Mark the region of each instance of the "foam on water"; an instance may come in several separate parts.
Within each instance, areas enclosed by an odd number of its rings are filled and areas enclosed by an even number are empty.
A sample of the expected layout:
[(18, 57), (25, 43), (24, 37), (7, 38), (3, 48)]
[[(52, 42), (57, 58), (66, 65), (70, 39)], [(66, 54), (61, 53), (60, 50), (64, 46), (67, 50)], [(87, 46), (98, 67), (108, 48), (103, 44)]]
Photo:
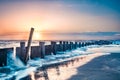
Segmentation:
[(25, 66), (19, 58), (14, 56), (13, 52), (9, 52), (7, 56), (7, 65), (11, 67), (12, 68), (20, 68)]
[(98, 52), (109, 53), (120, 53), (120, 45), (105, 45), (100, 47), (88, 48), (88, 50), (86, 51), (91, 52), (95, 52), (98, 53), (96, 52), (100, 53)]

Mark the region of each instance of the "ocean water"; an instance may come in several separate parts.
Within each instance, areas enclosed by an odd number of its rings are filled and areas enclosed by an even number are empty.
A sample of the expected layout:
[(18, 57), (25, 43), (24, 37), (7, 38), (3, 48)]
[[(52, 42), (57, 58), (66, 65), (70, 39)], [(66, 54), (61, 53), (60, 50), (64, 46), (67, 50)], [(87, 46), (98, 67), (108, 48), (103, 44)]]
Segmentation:
[[(8, 55), (8, 62), (7, 66), (3, 67), (0, 67), (0, 80), (11, 80), (11, 79), (15, 80), (19, 80), (31, 74), (32, 73), (36, 72), (38, 68), (44, 66), (42, 65), (47, 65), (56, 63), (69, 60), (69, 59), (78, 57), (79, 56), (84, 56), (89, 54), (100, 53), (104, 53), (106, 55), (110, 55), (112, 53), (120, 53), (120, 42), (118, 41), (114, 41), (114, 44), (108, 45), (94, 45), (85, 47), (77, 48), (76, 50), (63, 52), (64, 53), (59, 53), (56, 55), (51, 55), (45, 56), (45, 59), (37, 58), (38, 59), (33, 59), (28, 61), (27, 65), (24, 65), (19, 58), (14, 56), (14, 52), (9, 52)], [(14, 47), (19, 46), (20, 41), (0, 41), (0, 48)], [(31, 44), (33, 45), (39, 45), (39, 43), (40, 42), (36, 41)], [(120, 57), (116, 58), (116, 61), (120, 60), (119, 59), (119, 58)], [(118, 70), (120, 66), (117, 66), (117, 68)], [(45, 43), (48, 44), (49, 44), (49, 42)]]

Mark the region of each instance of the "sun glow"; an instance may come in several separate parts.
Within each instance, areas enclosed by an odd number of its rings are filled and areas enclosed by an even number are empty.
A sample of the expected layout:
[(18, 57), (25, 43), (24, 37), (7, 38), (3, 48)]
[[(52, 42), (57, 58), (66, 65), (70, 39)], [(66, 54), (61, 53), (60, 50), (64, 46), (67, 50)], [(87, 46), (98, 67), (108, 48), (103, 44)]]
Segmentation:
[(42, 34), (41, 36), (40, 32), (34, 32), (33, 36), (33, 40), (38, 40), (42, 39)]

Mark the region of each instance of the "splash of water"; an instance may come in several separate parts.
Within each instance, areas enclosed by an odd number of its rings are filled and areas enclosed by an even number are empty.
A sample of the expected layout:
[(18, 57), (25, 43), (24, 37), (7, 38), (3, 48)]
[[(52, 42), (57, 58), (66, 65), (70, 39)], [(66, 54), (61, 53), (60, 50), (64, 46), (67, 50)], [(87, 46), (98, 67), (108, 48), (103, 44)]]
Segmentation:
[(15, 49), (15, 47), (13, 51), (9, 51), (7, 54), (7, 65), (11, 67), (12, 68), (20, 68), (25, 66), (20, 59), (16, 56)]

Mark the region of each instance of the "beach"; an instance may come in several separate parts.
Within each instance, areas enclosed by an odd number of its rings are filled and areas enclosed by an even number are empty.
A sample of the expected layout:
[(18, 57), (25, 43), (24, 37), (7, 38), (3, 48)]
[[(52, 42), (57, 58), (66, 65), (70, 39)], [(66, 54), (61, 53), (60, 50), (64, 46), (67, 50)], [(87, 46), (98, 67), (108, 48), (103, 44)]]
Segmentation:
[[(110, 54), (104, 53), (96, 53), (94, 54), (90, 54), (79, 59), (79, 61), (75, 61), (72, 65), (72, 63), (69, 63), (69, 65), (60, 66), (57, 68), (51, 68), (47, 70), (48, 75), (49, 79), (50, 80), (120, 80), (120, 53), (114, 53)], [(44, 80), (44, 78), (36, 77), (34, 76), (33, 80)]]
[(59, 53), (56, 55), (48, 55), (43, 59), (39, 58), (34, 59), (30, 59), (27, 64), (28, 65), (23, 65), (21, 61), (17, 57), (15, 58), (11, 51), (8, 56), (8, 61), (10, 61), (8, 65), (9, 66), (1, 67), (0, 70), (0, 80), (119, 80), (120, 78), (120, 45), (116, 45), (112, 44), (110, 45), (94, 45), (82, 47), (71, 51), (67, 51), (63, 53)]
[(77, 68), (77, 74), (74, 75), (67, 80), (120, 80), (120, 53), (112, 53), (112, 54), (100, 56), (95, 58), (86, 64)]

